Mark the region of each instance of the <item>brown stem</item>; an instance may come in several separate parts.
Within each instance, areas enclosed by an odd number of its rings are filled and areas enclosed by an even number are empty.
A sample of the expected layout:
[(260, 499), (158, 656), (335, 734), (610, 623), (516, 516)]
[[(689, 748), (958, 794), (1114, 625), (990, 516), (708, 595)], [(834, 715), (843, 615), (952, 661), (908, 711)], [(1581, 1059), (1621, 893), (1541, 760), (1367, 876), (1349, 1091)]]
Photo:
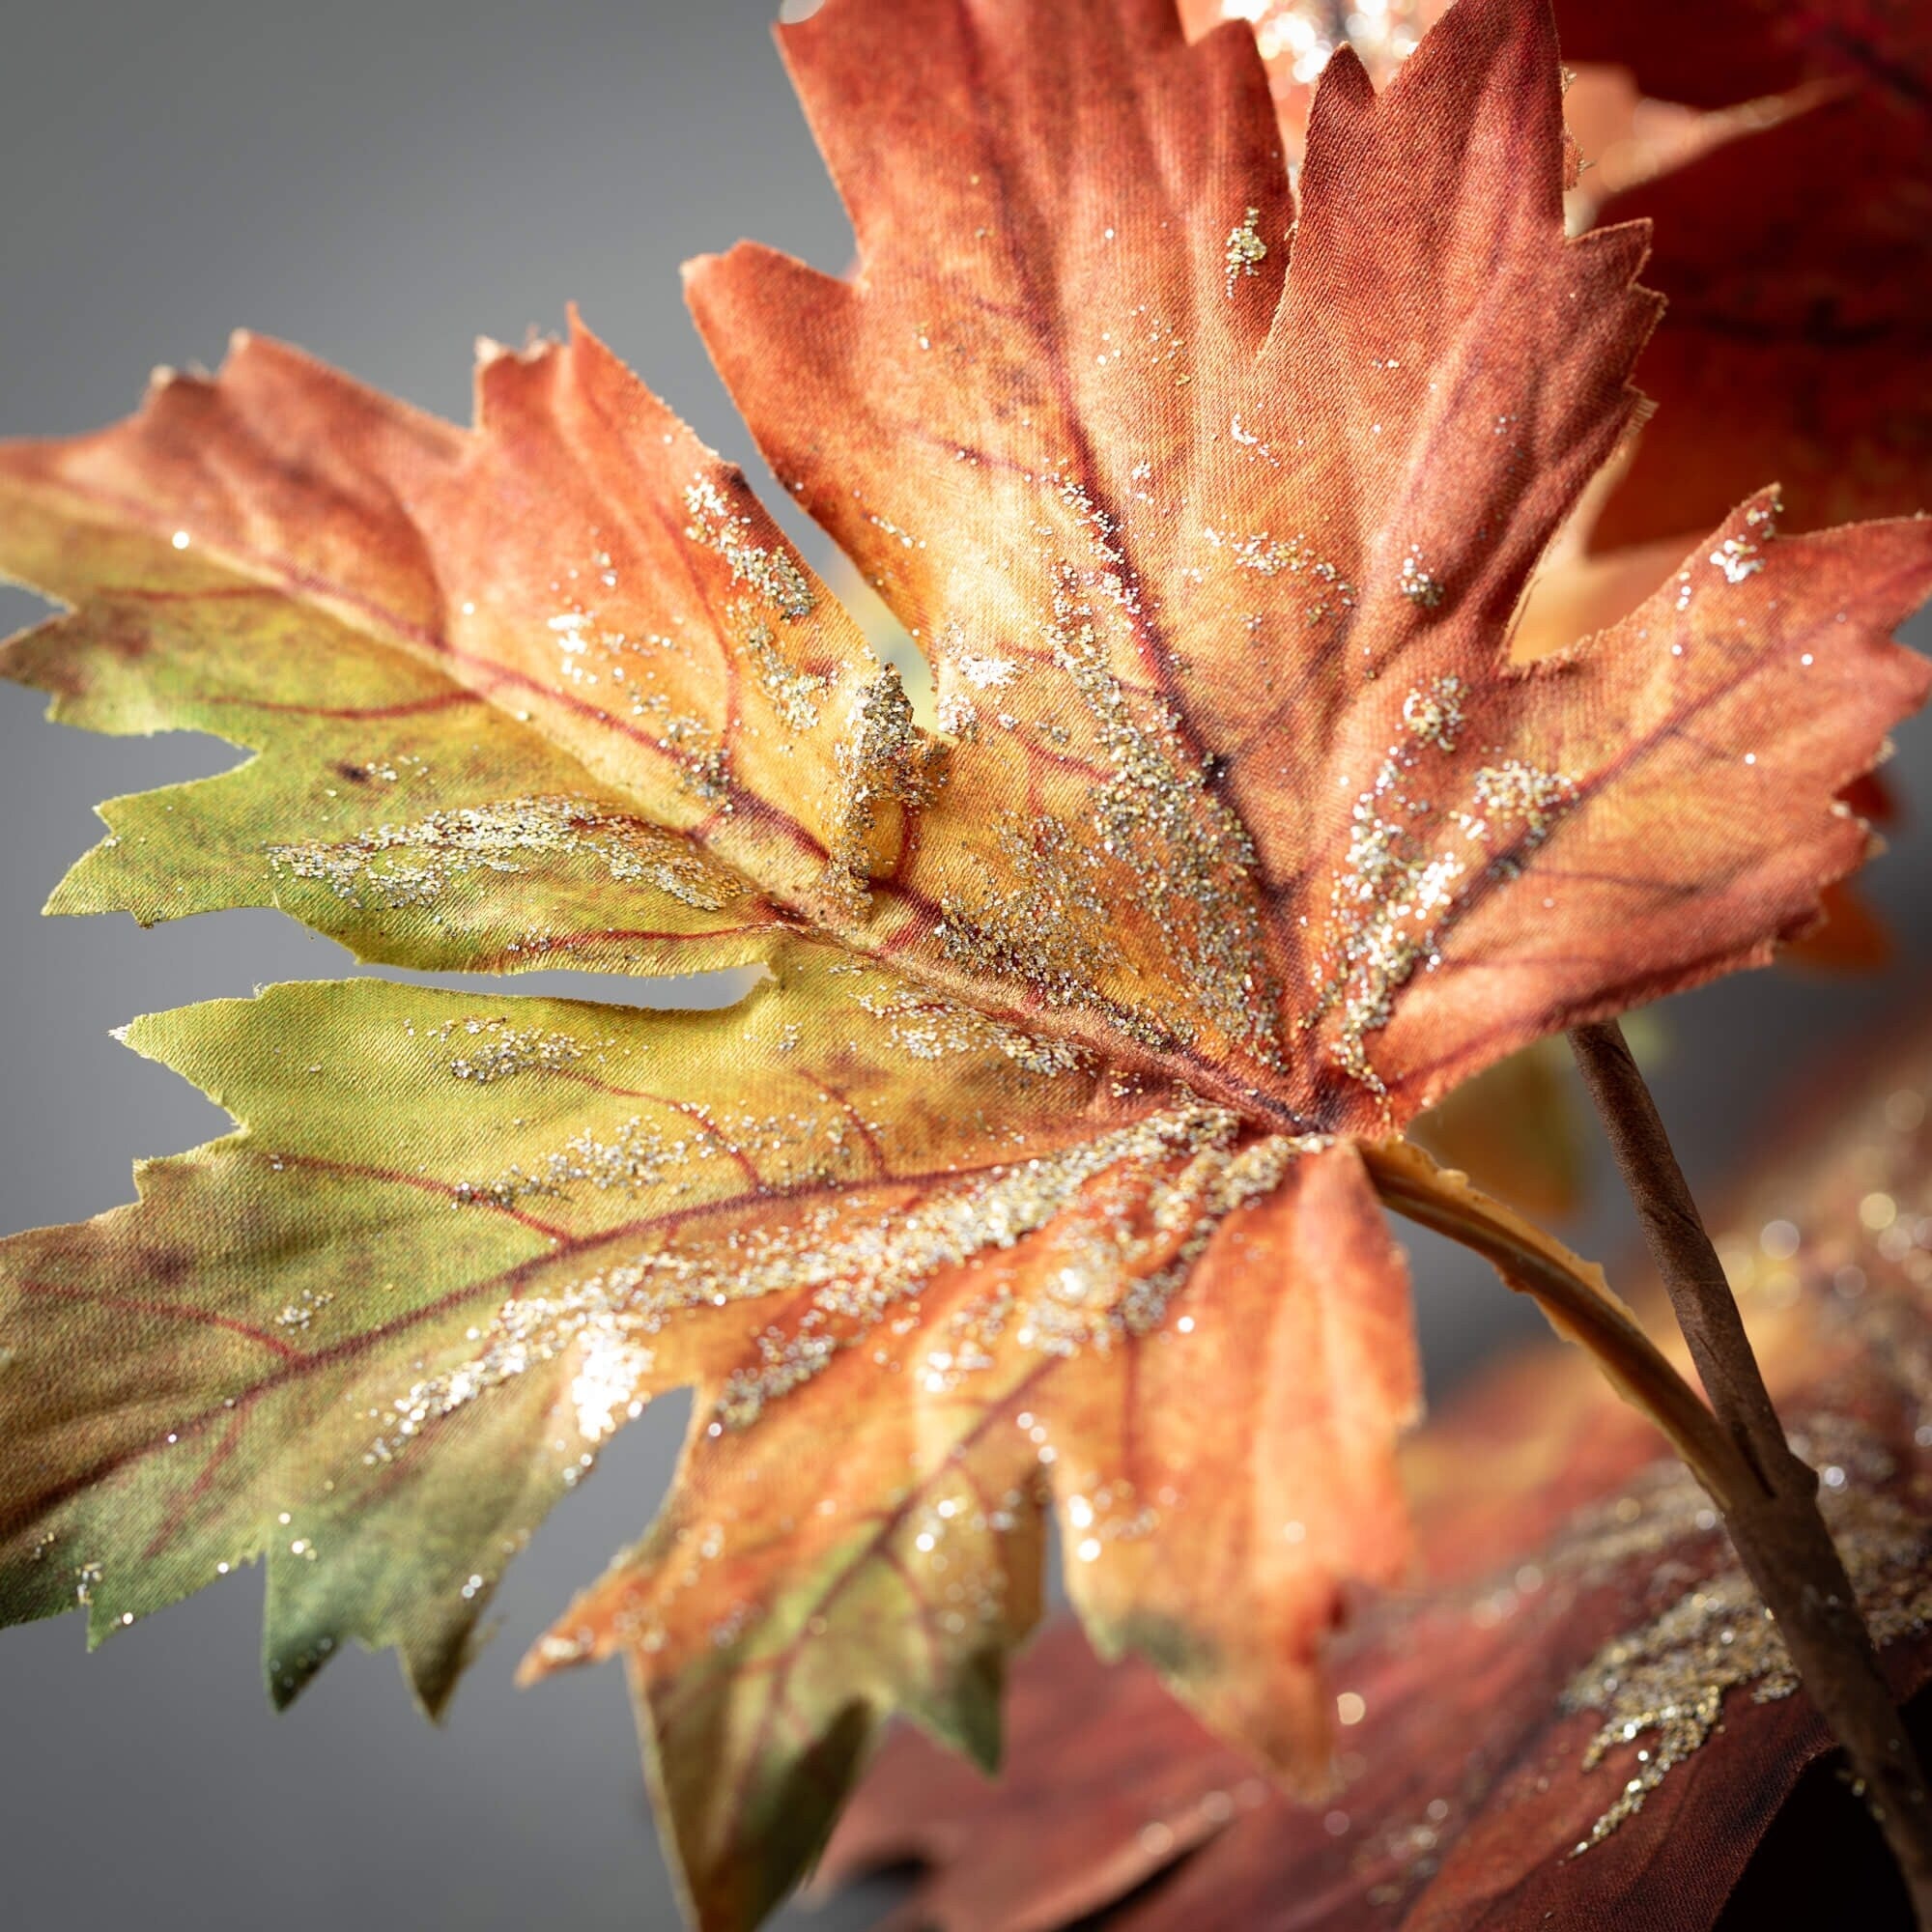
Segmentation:
[(1718, 1422), (1753, 1479), (1733, 1495), (1717, 1495), (1738, 1556), (1774, 1616), (1812, 1703), (1844, 1749), (1902, 1870), (1920, 1928), (1932, 1928), (1932, 1802), (1841, 1559), (1817, 1506), (1817, 1473), (1793, 1454), (1772, 1405), (1732, 1293), (1645, 1083), (1614, 1021), (1573, 1029), (1571, 1043)]
[(1360, 1151), (1379, 1198), (1393, 1210), (1485, 1257), (1512, 1288), (1532, 1297), (1560, 1333), (1588, 1350), (1620, 1393), (1657, 1425), (1715, 1500), (1750, 1492), (1754, 1477), (1695, 1390), (1659, 1350), (1622, 1302), (1609, 1292), (1599, 1269), (1577, 1256), (1517, 1211), (1471, 1186), (1463, 1175), (1441, 1168), (1415, 1143), (1396, 1140), (1361, 1146)]

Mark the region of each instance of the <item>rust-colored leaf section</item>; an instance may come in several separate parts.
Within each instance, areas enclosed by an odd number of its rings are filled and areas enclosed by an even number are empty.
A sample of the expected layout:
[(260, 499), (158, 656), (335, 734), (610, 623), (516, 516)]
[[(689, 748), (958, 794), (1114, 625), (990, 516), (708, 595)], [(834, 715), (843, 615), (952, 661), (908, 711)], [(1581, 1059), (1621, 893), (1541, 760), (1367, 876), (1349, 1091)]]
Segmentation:
[(1735, 509), (1631, 620), (1533, 674), (1511, 667), (1504, 636), (1528, 570), (1637, 411), (1626, 379), (1656, 307), (1632, 282), (1647, 244), (1634, 226), (1566, 242), (1557, 45), (1544, 8), (1464, 0), (1376, 97), (1351, 51), (1335, 53), (1312, 111), (1298, 210), (1291, 210), (1254, 37), (1233, 24), (1188, 46), (1165, 5), (1091, 0), (1051, 13), (1003, 0), (834, 1), (781, 41), (860, 236), (859, 272), (839, 282), (752, 243), (693, 269), (697, 320), (767, 455), (934, 658), (952, 779), (895, 881), (940, 908), (939, 923), (905, 936), (904, 957), (1073, 1026), (1123, 1032), (1205, 1087), (1305, 1127), (1357, 1129), (1404, 1118), (1511, 1047), (1588, 1014), (1758, 959), (1863, 847), (1830, 797), (1877, 753), (1882, 718), (1917, 702), (1923, 674), (1878, 637), (1927, 586), (1932, 533), (1916, 526), (1842, 534), (1780, 554), (1769, 494)]
[[(1355, 1152), (1346, 1148), (1297, 1157), (1279, 1140), (1225, 1147), (1210, 1117), (1170, 1108), (1087, 1151), (1030, 1163), (989, 1192), (909, 1202), (885, 1249), (892, 1256), (970, 1213), (1037, 1230), (1009, 1244), (958, 1239), (880, 1320), (889, 1275), (770, 1300), (735, 1338), (719, 1329), (700, 1364), (700, 1416), (672, 1502), (646, 1541), (581, 1600), (528, 1660), (530, 1672), (615, 1653), (627, 1661), (690, 1886), (708, 1922), (749, 1923), (820, 1844), (879, 1714), (901, 1708), (952, 1746), (993, 1762), (1003, 1657), (1037, 1617), (1043, 1506), (1057, 1509), (1075, 1600), (1103, 1643), (1141, 1650), (1207, 1717), (1307, 1786), (1324, 1780), (1326, 1712), (1318, 1643), (1339, 1615), (1343, 1577), (1401, 1578), (1408, 1544), (1392, 1446), (1418, 1401), (1404, 1272)], [(826, 1225), (815, 1239), (873, 1244), (871, 1207), (849, 1236)], [(896, 1372), (905, 1400), (876, 1400), (880, 1369)], [(817, 1377), (810, 1401), (775, 1399), (806, 1373)], [(862, 1347), (835, 1341), (856, 1320)]]
[[(1702, 1495), (1577, 1358), (1543, 1347), (1498, 1368), (1413, 1439), (1406, 1461), (1430, 1578), (1426, 1591), (1378, 1604), (1334, 1652), (1342, 1785), (1314, 1806), (1285, 1800), (1203, 1731), (1142, 1666), (1103, 1667), (1072, 1629), (1051, 1632), (1015, 1673), (1009, 1768), (995, 1786), (907, 1738), (894, 1740), (831, 1847), (827, 1879), (912, 1857), (930, 1868), (898, 1922), (957, 1932), (1056, 1932), (1100, 1913), (1125, 1932), (1227, 1924), (1272, 1932), (1405, 1928), (1405, 1932), (1510, 1932), (1520, 1924), (1608, 1924), (1666, 1909), (1671, 1925), (1713, 1925), (1804, 1770), (1831, 1747)], [(1926, 1496), (1932, 1395), (1932, 1255), (1920, 1237), (1932, 1201), (1932, 1033), (1884, 1037), (1734, 1207), (1721, 1248), (1780, 1405), (1822, 1480), (1823, 1502), (1900, 1690), (1932, 1677)]]
[[(1289, 1179), (1201, 1258), (1184, 1324), (1199, 1350), (1151, 1352), (1126, 1384), (1092, 1360), (1072, 1365), (1053, 1407), (1068, 1594), (1103, 1649), (1148, 1654), (1215, 1729), (1245, 1740), (1306, 1788), (1324, 1776), (1330, 1689), (1320, 1666), (1320, 1647), (1342, 1615), (1341, 1580), (1401, 1582), (1407, 1575), (1406, 1513), (1390, 1447), (1419, 1413), (1421, 1392), (1403, 1261), (1352, 1151), (1341, 1149), (1298, 1161)], [(1298, 1394), (1312, 1373), (1326, 1392), (1311, 1401)]]

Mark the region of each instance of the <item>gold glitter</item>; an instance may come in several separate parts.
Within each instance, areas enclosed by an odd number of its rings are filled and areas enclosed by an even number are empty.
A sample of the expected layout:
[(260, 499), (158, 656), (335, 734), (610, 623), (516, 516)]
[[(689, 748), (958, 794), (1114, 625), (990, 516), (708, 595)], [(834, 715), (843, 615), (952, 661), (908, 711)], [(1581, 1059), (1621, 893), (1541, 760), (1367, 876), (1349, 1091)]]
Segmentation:
[[(1670, 1773), (1706, 1744), (1720, 1721), (1726, 1693), (1749, 1685), (1755, 1703), (1790, 1696), (1800, 1686), (1780, 1634), (1747, 1579), (1731, 1560), (1640, 1628), (1605, 1643), (1566, 1687), (1560, 1701), (1565, 1712), (1601, 1711), (1604, 1721), (1583, 1751), (1583, 1769), (1593, 1769), (1620, 1747), (1643, 1742), (1622, 1791), (1573, 1850), (1574, 1857), (1601, 1843), (1633, 1816)], [(1828, 1416), (1810, 1421), (1810, 1460), (1824, 1463), (1819, 1437), (1831, 1445), (1828, 1468), (1840, 1471), (1837, 1487), (1827, 1481), (1820, 1501), (1875, 1640), (1881, 1646), (1924, 1629), (1932, 1618), (1932, 1581), (1925, 1530), (1901, 1504), (1871, 1487), (1892, 1474), (1889, 1460), (1858, 1424)], [(1703, 1496), (1688, 1479), (1673, 1487), (1676, 1516)], [(1853, 1487), (1841, 1472), (1857, 1467), (1863, 1481)], [(1669, 1505), (1655, 1532), (1669, 1535)]]
[(731, 810), (729, 755), (711, 726), (698, 717), (673, 711), (669, 696), (662, 692), (633, 693), (634, 715), (656, 723), (656, 747), (680, 768), (681, 784), (694, 796), (723, 812)]
[(584, 1048), (575, 1037), (566, 1034), (516, 1027), (500, 1016), (451, 1021), (432, 1030), (432, 1037), (446, 1042), (457, 1032), (467, 1037), (468, 1043), (447, 1065), (452, 1076), (483, 1085), (535, 1070), (561, 1068), (582, 1059)]
[(1444, 751), (1453, 751), (1464, 721), (1460, 701), (1468, 689), (1461, 678), (1452, 674), (1437, 678), (1428, 689), (1412, 689), (1403, 702), (1404, 723), (1418, 741)]
[(1452, 676), (1408, 693), (1401, 709), (1407, 739), (1389, 747), (1371, 783), (1351, 807), (1350, 842), (1329, 893), (1328, 941), (1332, 961), (1316, 971), (1316, 999), (1301, 1024), (1311, 1028), (1339, 1008), (1341, 1020), (1333, 1051), (1337, 1065), (1376, 1094), (1387, 1091), (1367, 1056), (1366, 1036), (1389, 1024), (1397, 994), (1417, 970), (1438, 961), (1440, 943), (1462, 902), (1471, 855), (1431, 841), (1453, 825), (1488, 857), (1479, 868), (1493, 880), (1514, 879), (1577, 799), (1577, 787), (1568, 777), (1514, 759), (1479, 769), (1470, 780), (1472, 808), (1445, 814), (1410, 788), (1423, 746), (1448, 756), (1465, 724), (1463, 701), (1469, 694), (1463, 681)]
[(1274, 540), (1266, 531), (1237, 539), (1210, 527), (1203, 532), (1209, 547), (1229, 549), (1236, 566), (1269, 578), (1284, 573), (1299, 573), (1313, 564), (1315, 557), (1304, 537), (1298, 535), (1285, 541)]
[(1342, 965), (1318, 985), (1318, 997), (1302, 1024), (1312, 1027), (1339, 1005), (1343, 1018), (1334, 1057), (1341, 1067), (1377, 1094), (1386, 1091), (1367, 1056), (1365, 1035), (1388, 1024), (1396, 993), (1424, 960), (1433, 956), (1436, 930), (1453, 903), (1453, 888), (1466, 867), (1457, 855), (1431, 852), (1416, 837), (1409, 822), (1423, 812), (1400, 788), (1408, 757), (1399, 746), (1386, 755), (1370, 789), (1360, 794), (1351, 809), (1351, 831), (1341, 871), (1330, 890), (1331, 929)]
[(335, 1299), (331, 1292), (304, 1289), (297, 1301), (286, 1305), (274, 1319), (276, 1326), (300, 1332), (308, 1331), (315, 1315)]
[(1078, 1069), (1088, 1063), (1087, 1054), (1069, 1042), (1031, 1035), (928, 992), (904, 987), (884, 995), (855, 990), (850, 996), (863, 1010), (887, 1022), (891, 1043), (918, 1060), (934, 1060), (959, 1054), (1000, 1051), (1027, 1072), (1050, 1076)]
[(833, 688), (832, 677), (810, 672), (790, 663), (780, 650), (773, 626), (758, 616), (746, 602), (731, 605), (727, 614), (760, 686), (786, 728), (802, 733), (816, 725), (820, 716), (818, 700)]
[(1412, 551), (1404, 560), (1401, 568), (1399, 588), (1404, 597), (1423, 608), (1433, 610), (1440, 605), (1444, 593), (1442, 584), (1422, 567), (1418, 554)]
[(1303, 533), (1282, 540), (1265, 531), (1240, 536), (1209, 526), (1202, 532), (1209, 548), (1228, 552), (1235, 566), (1269, 579), (1282, 575), (1306, 576), (1321, 587), (1304, 610), (1304, 621), (1311, 627), (1338, 611), (1354, 609), (1358, 598), (1355, 587), (1333, 562), (1318, 557)]
[(940, 732), (952, 739), (970, 742), (977, 740), (979, 735), (979, 716), (977, 708), (970, 698), (956, 690), (946, 690), (937, 702), (935, 722)]
[(1259, 232), (1260, 209), (1249, 206), (1242, 220), (1229, 234), (1224, 257), (1226, 268), (1226, 293), (1232, 298), (1238, 279), (1258, 275), (1260, 264), (1267, 254), (1267, 248)]
[(580, 1343), (579, 1364), (571, 1382), (571, 1397), (580, 1433), (586, 1441), (596, 1443), (614, 1432), (621, 1419), (634, 1419), (642, 1406), (636, 1394), (655, 1367), (652, 1351), (616, 1337), (587, 1329)]
[(1743, 538), (1726, 537), (1710, 555), (1710, 563), (1720, 570), (1727, 582), (1733, 584), (1741, 583), (1764, 567), (1758, 545)]
[[(819, 1201), (789, 1221), (734, 1234), (726, 1242), (684, 1247), (670, 1232), (630, 1258), (553, 1292), (504, 1301), (468, 1360), (419, 1381), (377, 1415), (383, 1427), (369, 1460), (387, 1460), (431, 1420), (570, 1350), (603, 1351), (595, 1378), (600, 1416), (634, 1399), (643, 1372), (624, 1390), (613, 1365), (644, 1361), (654, 1337), (682, 1313), (772, 1297), (802, 1312), (757, 1338), (759, 1363), (731, 1377), (720, 1398), (713, 1431), (749, 1427), (768, 1404), (811, 1379), (838, 1353), (867, 1340), (937, 1272), (1015, 1244), (1064, 1214), (1089, 1183), (1111, 1169), (1141, 1170), (1147, 1188), (1146, 1227), (1112, 1220), (1068, 1237), (1045, 1286), (1018, 1306), (1000, 1289), (955, 1318), (943, 1351), (921, 1372), (947, 1384), (990, 1363), (990, 1346), (1009, 1327), (1019, 1347), (1061, 1355), (1154, 1327), (1221, 1217), (1273, 1188), (1300, 1144), (1277, 1136), (1239, 1147), (1239, 1121), (1227, 1111), (1188, 1101), (1085, 1144), (964, 1177), (885, 1218)], [(502, 1195), (546, 1191), (585, 1174), (599, 1184), (648, 1185), (670, 1171), (670, 1150), (635, 1122), (611, 1145), (580, 1138), (559, 1160), (499, 1183)], [(1142, 1279), (1134, 1269), (1149, 1256), (1162, 1256), (1160, 1268)]]
[(460, 1181), (454, 1191), (458, 1204), (486, 1203), (502, 1207), (532, 1197), (563, 1197), (574, 1184), (586, 1182), (604, 1191), (618, 1186), (635, 1192), (656, 1184), (688, 1151), (686, 1144), (668, 1145), (657, 1129), (633, 1116), (607, 1141), (584, 1131), (527, 1169), (514, 1164), (492, 1182)]
[(1059, 820), (1041, 815), (1022, 827), (1005, 823), (994, 828), (994, 859), (985, 867), (985, 894), (970, 899), (955, 892), (943, 897), (937, 936), (950, 956), (980, 976), (1022, 983), (1048, 1006), (1103, 1010), (1131, 1037), (1159, 1049), (1174, 1042), (1165, 1027), (1115, 1007), (1096, 989), (1110, 913), (1096, 877), (1104, 870), (1105, 855), (1080, 840)]
[(602, 867), (613, 883), (646, 883), (696, 911), (720, 911), (737, 895), (736, 884), (680, 839), (644, 821), (615, 813), (580, 794), (522, 797), (471, 808), (439, 810), (408, 824), (385, 824), (343, 840), (268, 845), (270, 865), (300, 879), (320, 881), (348, 902), (392, 909), (433, 906), (454, 882), (478, 873), (522, 874), (531, 858), (584, 857)]
[(944, 781), (946, 748), (919, 728), (896, 668), (887, 664), (855, 696), (848, 731), (837, 748), (839, 788), (835, 820), (836, 830), (822, 880), (826, 892), (848, 917), (863, 918), (868, 900), (873, 863), (879, 856), (879, 806), (890, 803), (915, 808), (929, 802)]
[(1499, 876), (1512, 877), (1520, 872), (1524, 860), (1544, 843), (1578, 796), (1575, 781), (1565, 775), (1534, 766), (1520, 759), (1511, 759), (1502, 764), (1479, 769), (1474, 778), (1474, 796), (1479, 812), (1462, 814), (1459, 821), (1470, 839), (1487, 840), (1492, 836), (1491, 813), (1520, 821), (1514, 851), (1497, 858), (1491, 868)]
[[(1763, 547), (1776, 537), (1777, 520), (1783, 509), (1782, 501), (1775, 497), (1766, 502), (1749, 504), (1744, 514), (1749, 535), (1723, 537), (1707, 560), (1731, 584), (1741, 584), (1764, 568)], [(1690, 595), (1688, 581), (1680, 577), (1683, 585), (1677, 608), (1685, 609)]]
[[(1243, 825), (1211, 790), (1203, 763), (1182, 747), (1178, 717), (1164, 705), (1143, 717), (1111, 667), (1110, 639), (1135, 619), (1138, 593), (1122, 568), (1116, 528), (1076, 481), (1057, 476), (1050, 486), (1087, 530), (1098, 570), (1089, 579), (1064, 560), (1055, 567), (1051, 618), (1043, 630), (1055, 666), (1069, 678), (1089, 716), (1092, 740), (1109, 774), (1088, 789), (1091, 834), (1085, 840), (1054, 815), (994, 829), (995, 861), (981, 861), (983, 888), (975, 895), (956, 888), (943, 896), (939, 936), (951, 957), (978, 973), (1018, 980), (1049, 1006), (1084, 1009), (1156, 1050), (1198, 1038), (1204, 1023), (1272, 1065), (1278, 1061), (1274, 1015), (1277, 1003), (1255, 880), (1256, 856)], [(1154, 1011), (1130, 1005), (1104, 985), (1136, 969), (1121, 956), (1120, 902), (1128, 895), (1161, 940), (1163, 979), (1185, 984), (1193, 1010), (1170, 999)]]
[(717, 553), (729, 566), (734, 581), (748, 584), (787, 619), (802, 618), (812, 611), (817, 599), (810, 583), (788, 552), (757, 543), (753, 518), (733, 508), (711, 476), (700, 472), (685, 489), (684, 501), (693, 520), (685, 534)]
[(1009, 682), (1016, 672), (1017, 666), (1009, 660), (987, 657), (966, 655), (952, 661), (959, 673), (977, 688), (983, 690), (998, 689)]

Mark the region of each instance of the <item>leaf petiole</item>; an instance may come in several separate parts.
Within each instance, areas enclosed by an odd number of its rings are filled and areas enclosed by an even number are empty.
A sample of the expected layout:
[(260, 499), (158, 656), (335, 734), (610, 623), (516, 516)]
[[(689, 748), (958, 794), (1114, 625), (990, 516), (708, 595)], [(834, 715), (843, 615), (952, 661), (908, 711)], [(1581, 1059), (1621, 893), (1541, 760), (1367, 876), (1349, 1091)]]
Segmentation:
[(1510, 1288), (1532, 1296), (1559, 1333), (1589, 1350), (1622, 1397), (1652, 1419), (1719, 1507), (1726, 1511), (1757, 1488), (1753, 1472), (1700, 1396), (1655, 1345), (1625, 1304), (1609, 1290), (1601, 1268), (1585, 1261), (1517, 1211), (1470, 1184), (1464, 1175), (1440, 1166), (1413, 1142), (1393, 1139), (1361, 1147), (1365, 1165), (1383, 1204), (1408, 1220), (1443, 1235), (1490, 1261)]

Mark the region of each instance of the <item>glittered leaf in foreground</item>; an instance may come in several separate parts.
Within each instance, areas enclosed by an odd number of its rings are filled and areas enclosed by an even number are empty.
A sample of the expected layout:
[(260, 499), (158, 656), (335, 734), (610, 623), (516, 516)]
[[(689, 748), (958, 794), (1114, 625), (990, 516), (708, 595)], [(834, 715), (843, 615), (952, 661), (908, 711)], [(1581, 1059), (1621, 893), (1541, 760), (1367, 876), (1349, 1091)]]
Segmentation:
[[(245, 1123), (200, 1152), (143, 1165), (141, 1205), (0, 1243), (0, 1324), (11, 1354), (0, 1396), (9, 1459), (1, 1599), (13, 1618), (87, 1605), (97, 1637), (249, 1560), (269, 1558), (273, 1688), (289, 1690), (344, 1636), (401, 1645), (424, 1698), (440, 1701), (489, 1587), (531, 1522), (570, 1484), (634, 1402), (693, 1377), (772, 1320), (766, 1296), (800, 1292), (812, 1232), (842, 1216), (868, 1227), (930, 1188), (953, 1207), (962, 1252), (1032, 1231), (1070, 1199), (1079, 1179), (1031, 1186), (1006, 1221), (971, 1218), (986, 1175), (1024, 1157), (1100, 1170), (1155, 1102), (1110, 1099), (1063, 1055), (968, 1015), (918, 1004), (900, 982), (807, 947), (743, 1006), (702, 1015), (437, 992), (372, 981), (290, 987), (136, 1022), (130, 1042), (185, 1071)], [(1196, 1110), (1144, 1130), (1146, 1150), (1231, 1130)], [(855, 1322), (882, 1321), (917, 1272), (904, 1266)], [(806, 1321), (825, 1357), (857, 1342)], [(750, 1242), (768, 1255), (767, 1276), (737, 1264)], [(726, 1406), (748, 1422), (756, 1398), (742, 1388)], [(921, 1078), (935, 1059), (949, 1064), (943, 1090)]]
[(141, 1205), (0, 1244), (1, 1418), (12, 1472), (0, 1540), (0, 1610), (14, 1620), (85, 1605), (97, 1638), (249, 1561), (268, 1561), (270, 1686), (288, 1696), (345, 1640), (397, 1645), (426, 1704), (442, 1701), (503, 1564), (620, 1424), (660, 1390), (696, 1382), (700, 1400), (678, 1488), (651, 1540), (571, 1612), (537, 1665), (623, 1650), (639, 1685), (698, 1917), (705, 1925), (746, 1925), (788, 1887), (823, 1833), (876, 1715), (902, 1706), (984, 1758), (996, 1748), (1002, 1656), (1034, 1622), (1048, 1503), (1073, 1536), (1094, 1628), (1151, 1649), (1202, 1707), (1315, 1776), (1322, 1748), (1316, 1650), (1349, 1576), (1393, 1577), (1407, 1556), (1392, 1443), (1416, 1404), (1404, 1275), (1353, 1150), (1303, 1152), (1177, 1089), (1151, 1088), (825, 949), (796, 943), (744, 1006), (703, 1015), (431, 992), (370, 981), (291, 988), (138, 1022), (130, 1039), (203, 1083), (245, 1122), (225, 1142), (143, 1168)]
[(561, 1621), (532, 1666), (621, 1653), (636, 1684), (692, 1903), (711, 1932), (749, 1925), (809, 1861), (884, 1710), (989, 1754), (1002, 1654), (1033, 1618), (1044, 1507), (1060, 1512), (1078, 1607), (1102, 1643), (1140, 1651), (1219, 1728), (1291, 1777), (1328, 1757), (1317, 1651), (1351, 1580), (1390, 1580), (1406, 1549), (1390, 1446), (1415, 1397), (1402, 1278), (1357, 1149), (1524, 1041), (1764, 956), (1866, 848), (1839, 797), (1927, 681), (1887, 631), (1932, 584), (1932, 525), (1880, 525), (1776, 543), (1772, 495), (1747, 499), (1622, 626), (1522, 670), (1507, 637), (1526, 574), (1638, 410), (1626, 377), (1654, 315), (1634, 228), (1566, 242), (1557, 49), (1541, 3), (1462, 0), (1380, 95), (1342, 53), (1315, 99), (1296, 209), (1253, 37), (1229, 27), (1189, 47), (1164, 0), (833, 0), (783, 39), (860, 233), (861, 272), (843, 283), (748, 246), (694, 271), (699, 319), (778, 469), (936, 660), (937, 735), (748, 492), (593, 337), (484, 355), (472, 431), (406, 411), (289, 350), (244, 337), (217, 378), (164, 378), (133, 420), (87, 439), (0, 449), (0, 565), (74, 606), (9, 659), (78, 724), (214, 728), (260, 753), (222, 779), (110, 808), (111, 838), (62, 888), (62, 905), (168, 912), (271, 899), (375, 957), (422, 966), (582, 963), (643, 973), (755, 959), (778, 976), (731, 1012), (676, 1017), (369, 986), (289, 990), (142, 1023), (135, 1037), (235, 1103), (241, 1135), (146, 1171), (143, 1205), (4, 1247), (9, 1613), (88, 1605), (101, 1630), (266, 1553), (278, 1691), (346, 1638), (400, 1644), (428, 1701), (443, 1694), (501, 1561), (635, 1403), (696, 1383), (696, 1425), (663, 1522)]

